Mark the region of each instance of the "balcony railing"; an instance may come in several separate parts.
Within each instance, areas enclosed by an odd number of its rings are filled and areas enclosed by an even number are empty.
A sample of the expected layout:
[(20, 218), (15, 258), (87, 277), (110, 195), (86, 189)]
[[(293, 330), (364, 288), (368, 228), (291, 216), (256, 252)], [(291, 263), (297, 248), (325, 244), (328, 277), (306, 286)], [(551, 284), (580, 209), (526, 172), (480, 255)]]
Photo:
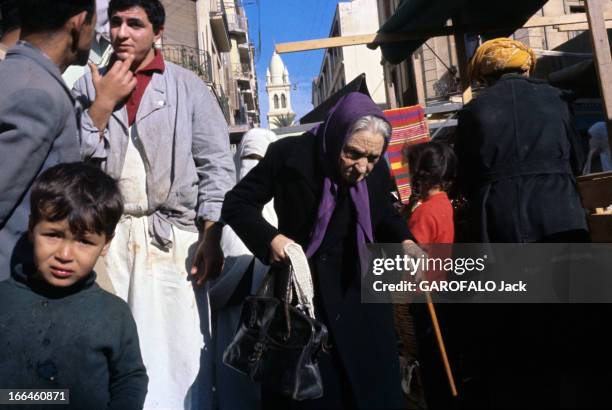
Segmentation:
[(246, 16), (236, 14), (232, 13), (227, 13), (227, 17), (229, 29), (230, 32), (242, 33), (246, 33), (248, 25)]
[(219, 0), (215, 2), (211, 2), (211, 6), (214, 6), (215, 10), (210, 10), (213, 11), (225, 13), (226, 13), (226, 10), (225, 5), (223, 0)]
[(243, 90), (242, 94), (243, 100), (246, 106), (248, 111), (251, 111), (255, 109), (255, 99), (252, 90)]
[(223, 0), (219, 0), (219, 1), (211, 3), (210, 20), (210, 25), (214, 41), (216, 43), (218, 51), (223, 52), (229, 52), (231, 49), (231, 42), (229, 36), (229, 29), (226, 11)]
[(248, 64), (234, 64), (232, 65), (234, 78), (239, 79), (243, 79), (250, 80), (252, 76), (251, 66)]
[(183, 67), (193, 72), (203, 79), (205, 82), (212, 83), (213, 81), (212, 66), (211, 56), (207, 51), (201, 50), (191, 47), (180, 45), (162, 45), (162, 52), (165, 59)]
[(230, 121), (230, 116), (229, 97), (225, 93), (222, 86), (218, 84), (214, 84), (212, 89), (216, 96), (226, 121), (229, 123)]

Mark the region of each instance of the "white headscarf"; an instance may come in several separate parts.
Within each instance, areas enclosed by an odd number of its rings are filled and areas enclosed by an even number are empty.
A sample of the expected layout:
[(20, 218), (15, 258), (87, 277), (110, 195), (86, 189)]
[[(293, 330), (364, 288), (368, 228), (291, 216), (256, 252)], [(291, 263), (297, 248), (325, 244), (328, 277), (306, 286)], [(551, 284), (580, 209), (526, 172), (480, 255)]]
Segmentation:
[(270, 130), (259, 128), (253, 128), (244, 135), (236, 154), (239, 165), (237, 170), (238, 172), (238, 181), (242, 179), (250, 170), (256, 166), (259, 160), (246, 158), (245, 157), (255, 154), (263, 158), (268, 148), (269, 144), (277, 140), (277, 136)]
[[(217, 308), (226, 304), (254, 257), (230, 227), (226, 225), (223, 229), (221, 244), (225, 257), (225, 264), (221, 275), (209, 290), (211, 304)], [(243, 158), (250, 155), (256, 154), (263, 158), (270, 143), (274, 142), (277, 138), (273, 132), (264, 129), (253, 128), (244, 135), (235, 155), (235, 159), (238, 183), (250, 170), (256, 166), (259, 160), (255, 159)], [(256, 292), (265, 274), (268, 270), (268, 266), (264, 265), (261, 261), (255, 259), (255, 264), (253, 270), (253, 282), (251, 291)], [(276, 227), (278, 226), (278, 219), (273, 207), (273, 200), (263, 207), (262, 214), (266, 221)]]
[[(270, 130), (259, 128), (253, 128), (244, 135), (241, 143), (237, 151), (237, 157), (240, 161), (238, 169), (238, 181), (245, 177), (250, 170), (254, 168), (259, 163), (259, 159), (250, 159), (245, 157), (255, 154), (263, 158), (269, 145), (279, 138)], [(263, 207), (262, 214), (267, 221), (274, 226), (278, 226), (278, 219), (273, 207), (273, 201), (271, 201)]]
[(594, 124), (588, 131), (591, 137), (589, 144), (589, 151), (583, 172), (587, 174), (591, 172), (591, 163), (594, 155), (600, 155), (600, 159), (603, 172), (608, 171), (612, 171), (612, 161), (610, 148), (608, 140), (608, 135), (606, 123), (602, 121)]

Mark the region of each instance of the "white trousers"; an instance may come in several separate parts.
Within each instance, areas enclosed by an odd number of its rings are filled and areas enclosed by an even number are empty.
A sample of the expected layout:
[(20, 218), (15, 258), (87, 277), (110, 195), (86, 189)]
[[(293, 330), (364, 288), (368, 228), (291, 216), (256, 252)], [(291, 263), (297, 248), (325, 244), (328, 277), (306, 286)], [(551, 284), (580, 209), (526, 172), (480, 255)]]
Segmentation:
[(145, 409), (190, 409), (197, 393), (196, 379), (200, 368), (200, 355), (204, 345), (195, 291), (204, 293), (204, 289), (192, 286), (188, 273), (198, 237), (197, 233), (188, 232), (173, 227), (173, 246), (167, 253), (152, 245), (148, 232), (147, 217), (124, 216), (117, 227), (114, 239), (105, 260), (106, 270), (117, 295), (128, 303), (136, 322), (143, 359), (149, 378), (148, 392), (145, 403)]
[(194, 407), (201, 408), (197, 380), (201, 362), (201, 353), (204, 343), (202, 330), (210, 328), (208, 320), (201, 325), (196, 293), (201, 304), (203, 317), (209, 317), (206, 298), (198, 296), (204, 295), (204, 289), (193, 287), (188, 275), (198, 239), (198, 234), (172, 227), (172, 249), (164, 251), (152, 245), (148, 230), (148, 216), (142, 216), (148, 209), (146, 186), (146, 171), (143, 156), (134, 143), (139, 140), (137, 127), (132, 125), (125, 159), (119, 184), (124, 198), (126, 211), (118, 225), (108, 253), (104, 259), (106, 272), (118, 296), (127, 302), (136, 321), (143, 360), (149, 377), (148, 392), (145, 402), (145, 409), (190, 410)]

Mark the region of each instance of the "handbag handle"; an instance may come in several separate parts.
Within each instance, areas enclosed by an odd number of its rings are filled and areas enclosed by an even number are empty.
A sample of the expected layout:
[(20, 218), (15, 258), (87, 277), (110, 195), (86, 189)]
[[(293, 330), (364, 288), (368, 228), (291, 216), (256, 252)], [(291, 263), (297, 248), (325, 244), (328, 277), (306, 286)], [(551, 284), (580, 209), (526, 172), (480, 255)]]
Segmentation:
[[(285, 246), (284, 250), (289, 259), (288, 273), (286, 285), (283, 282), (283, 293), (281, 299), (288, 305), (292, 302), (294, 291), (297, 298), (297, 306), (311, 318), (316, 320), (314, 305), (314, 287), (308, 261), (302, 247), (296, 243), (290, 243)], [(262, 283), (256, 293), (256, 296), (262, 297), (269, 296), (273, 294), (280, 295), (281, 288), (273, 290), (269, 287), (274, 286), (273, 280), (275, 276), (273, 268), (266, 275)], [(288, 333), (290, 333), (289, 315), (286, 311), (287, 327)]]
[(312, 319), (315, 319), (314, 302), (314, 287), (308, 261), (301, 246), (296, 243), (290, 243), (285, 246), (284, 251), (291, 261), (290, 274), (290, 283), (296, 294), (298, 303), (298, 307), (302, 308)]

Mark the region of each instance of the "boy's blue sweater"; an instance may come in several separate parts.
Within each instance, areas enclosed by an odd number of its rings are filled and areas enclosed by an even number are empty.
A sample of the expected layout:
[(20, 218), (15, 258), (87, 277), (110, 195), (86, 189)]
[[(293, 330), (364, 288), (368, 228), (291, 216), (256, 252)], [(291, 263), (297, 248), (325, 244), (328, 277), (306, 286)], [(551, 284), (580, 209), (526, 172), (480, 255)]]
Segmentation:
[[(135, 323), (126, 303), (119, 298), (101, 289), (95, 282), (94, 272), (78, 284), (66, 289), (51, 287), (24, 273), (23, 264), (14, 268), (11, 279), (0, 283), (0, 389), (70, 389), (70, 408), (91, 410), (102, 409), (114, 409), (121, 410), (142, 409), (147, 390), (148, 378), (142, 361)], [(41, 409), (49, 406), (40, 405)]]

